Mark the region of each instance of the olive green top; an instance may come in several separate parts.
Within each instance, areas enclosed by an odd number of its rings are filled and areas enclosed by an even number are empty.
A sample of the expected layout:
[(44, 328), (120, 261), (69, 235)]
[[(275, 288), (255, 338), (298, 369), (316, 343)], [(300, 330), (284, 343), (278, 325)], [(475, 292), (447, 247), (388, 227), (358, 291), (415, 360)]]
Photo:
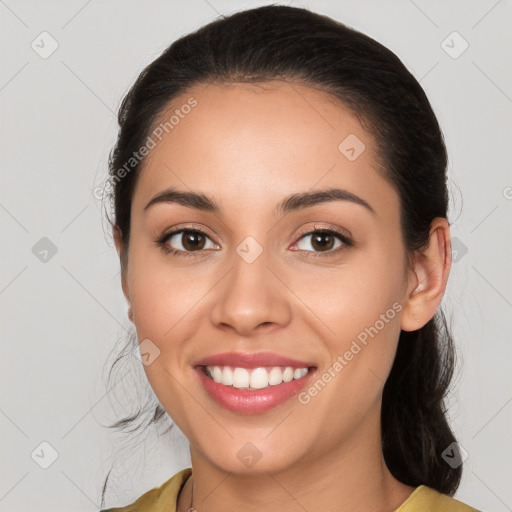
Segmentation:
[[(192, 472), (192, 468), (186, 468), (177, 473), (159, 487), (150, 490), (139, 497), (136, 501), (129, 505), (119, 508), (112, 508), (103, 510), (99, 512), (176, 512), (178, 496), (181, 489)], [(424, 485), (420, 485), (412, 493), (401, 506), (393, 512), (478, 512), (477, 510), (431, 488)]]

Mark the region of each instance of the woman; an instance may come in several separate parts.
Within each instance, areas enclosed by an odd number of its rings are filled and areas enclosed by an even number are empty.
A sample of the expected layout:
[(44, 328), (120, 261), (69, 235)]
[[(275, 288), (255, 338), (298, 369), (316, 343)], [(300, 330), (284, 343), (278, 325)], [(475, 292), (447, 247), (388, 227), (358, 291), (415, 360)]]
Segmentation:
[(113, 234), (120, 258), (123, 290), (129, 304), (129, 316), (135, 327), (145, 372), (159, 403), (153, 418), (168, 414), (190, 441), (191, 465), (129, 506), (109, 510), (218, 512), (228, 510), (307, 511), (475, 511), (452, 497), (460, 482), (462, 457), (446, 417), (443, 401), (453, 370), (453, 346), (440, 306), (450, 270), (450, 226), (447, 219), (446, 150), (438, 123), (422, 88), (393, 53), (374, 40), (331, 19), (299, 8), (267, 6), (224, 17), (177, 41), (143, 71), (124, 100), (119, 113), (120, 133), (109, 164), (114, 206)]

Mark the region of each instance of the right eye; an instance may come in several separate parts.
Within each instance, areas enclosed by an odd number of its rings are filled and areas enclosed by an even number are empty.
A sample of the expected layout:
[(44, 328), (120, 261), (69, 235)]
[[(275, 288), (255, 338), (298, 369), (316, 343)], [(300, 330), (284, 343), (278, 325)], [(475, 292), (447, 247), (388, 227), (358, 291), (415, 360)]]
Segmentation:
[[(198, 252), (206, 249), (219, 248), (204, 231), (195, 228), (193, 229), (179, 229), (166, 234), (156, 242), (168, 253), (172, 253), (174, 256), (183, 257), (188, 257), (187, 253), (194, 252)], [(214, 247), (206, 247), (209, 240)]]

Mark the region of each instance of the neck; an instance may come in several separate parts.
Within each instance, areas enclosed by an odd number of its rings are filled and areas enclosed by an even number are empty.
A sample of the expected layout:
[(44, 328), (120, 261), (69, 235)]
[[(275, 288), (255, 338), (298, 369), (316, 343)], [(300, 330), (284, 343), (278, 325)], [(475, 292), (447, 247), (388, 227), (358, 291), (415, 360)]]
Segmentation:
[(321, 510), (325, 512), (391, 512), (400, 506), (415, 489), (394, 479), (383, 460), (380, 432), (380, 421), (370, 423), (360, 426), (351, 438), (319, 455), (309, 455), (292, 466), (275, 471), (266, 471), (248, 475), (224, 471), (202, 456), (201, 452), (191, 447), (191, 455), (193, 474), (181, 492), (177, 512), (188, 512), (192, 499), (192, 482), (194, 487), (193, 506), (198, 512), (219, 512), (227, 510), (243, 510), (247, 512), (265, 510), (271, 512), (302, 512), (306, 510)]

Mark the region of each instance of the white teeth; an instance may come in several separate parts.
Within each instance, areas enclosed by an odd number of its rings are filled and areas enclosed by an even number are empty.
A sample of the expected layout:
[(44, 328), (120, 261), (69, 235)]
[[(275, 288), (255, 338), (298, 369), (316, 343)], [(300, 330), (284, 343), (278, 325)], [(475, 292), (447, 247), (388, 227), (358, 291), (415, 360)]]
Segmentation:
[(250, 380), (249, 372), (244, 368), (240, 368), (236, 367), (233, 372), (233, 387), (238, 388), (244, 388), (249, 387), (249, 378)]
[(249, 369), (239, 367), (219, 366), (207, 366), (207, 374), (216, 382), (228, 386), (232, 386), (239, 389), (263, 389), (269, 386), (281, 384), (283, 382), (287, 382), (304, 377), (308, 372), (308, 368), (276, 367), (271, 367), (267, 368), (261, 367)]
[(231, 368), (229, 367), (225, 367), (222, 373), (222, 384), (228, 386), (234, 385), (233, 384), (233, 372)]
[(283, 373), (283, 381), (286, 382), (290, 382), (294, 377), (294, 372), (292, 368), (291, 367), (287, 367)]
[(268, 382), (271, 385), (277, 385), (282, 383), (282, 372), (280, 368), (278, 367), (273, 367), (269, 373)]
[(212, 376), (214, 381), (218, 383), (221, 383), (222, 379), (222, 373), (223, 373), (220, 367), (216, 366), (213, 369)]
[(268, 387), (268, 382), (269, 376), (267, 371), (263, 368), (256, 368), (251, 372), (250, 379), (250, 387), (254, 389), (260, 389)]

